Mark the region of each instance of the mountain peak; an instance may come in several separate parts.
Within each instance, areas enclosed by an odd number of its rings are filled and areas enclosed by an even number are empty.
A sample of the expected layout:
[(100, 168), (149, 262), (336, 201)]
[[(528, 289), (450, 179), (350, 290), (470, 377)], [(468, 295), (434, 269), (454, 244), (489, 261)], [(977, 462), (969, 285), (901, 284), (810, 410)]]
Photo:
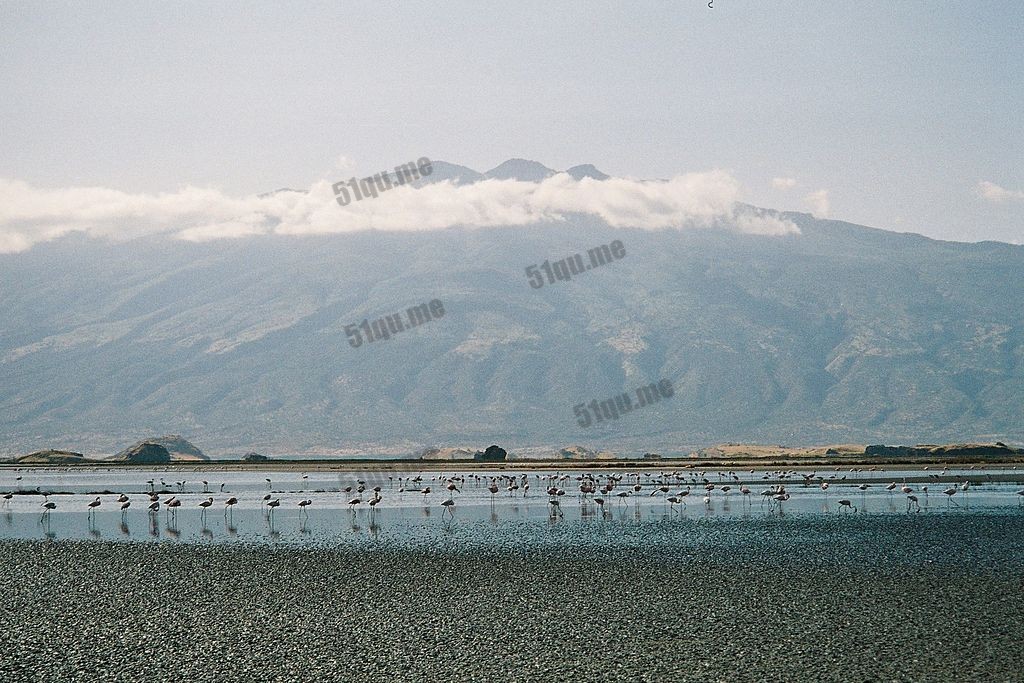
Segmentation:
[(602, 172), (591, 164), (582, 164), (567, 169), (566, 172), (577, 181), (585, 177), (600, 180), (605, 180), (611, 177)]
[(555, 174), (555, 171), (538, 162), (519, 158), (514, 158), (506, 161), (484, 174), (486, 178), (501, 179), (510, 179), (528, 182), (539, 182)]

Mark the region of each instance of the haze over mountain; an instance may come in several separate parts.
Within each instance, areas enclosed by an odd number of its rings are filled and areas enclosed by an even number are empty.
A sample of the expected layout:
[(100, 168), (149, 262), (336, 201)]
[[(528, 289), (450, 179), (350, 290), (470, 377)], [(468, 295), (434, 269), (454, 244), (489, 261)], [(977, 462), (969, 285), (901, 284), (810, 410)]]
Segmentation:
[[(262, 235), (200, 243), (151, 234), (120, 243), (73, 234), (0, 258), (0, 455), (50, 448), (110, 454), (150, 434), (182, 434), (210, 455), (258, 450), (263, 453), (416, 452), (428, 446), (587, 447), (671, 453), (721, 441), (784, 443), (1023, 440), (1024, 344), (1019, 326), (1024, 306), (1024, 248), (995, 242), (963, 244), (742, 206), (698, 230), (614, 228), (595, 214), (577, 213), (524, 226), (415, 232), (362, 231), (336, 235)], [(573, 406), (610, 397), (667, 377), (676, 393), (656, 404), (584, 429), (578, 425)], [(435, 299), (444, 302), (443, 318), (352, 349), (344, 328)], [(530, 287), (524, 268), (568, 257), (616, 239), (624, 243), (624, 258), (537, 289)], [(437, 161), (432, 179), (473, 182), (486, 175), (532, 181), (550, 170), (535, 162), (513, 159), (485, 174)], [(800, 232), (748, 235), (734, 223), (752, 216), (791, 222)], [(576, 167), (580, 177), (600, 178), (594, 167)]]

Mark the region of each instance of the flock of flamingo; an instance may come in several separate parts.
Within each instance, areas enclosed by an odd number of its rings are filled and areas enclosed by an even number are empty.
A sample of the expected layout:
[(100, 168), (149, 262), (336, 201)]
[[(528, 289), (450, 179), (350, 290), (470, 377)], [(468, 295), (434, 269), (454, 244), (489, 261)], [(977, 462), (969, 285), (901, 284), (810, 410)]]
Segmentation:
[[(739, 496), (742, 505), (751, 506), (754, 493), (751, 487), (757, 476), (753, 469), (741, 475), (733, 471), (712, 473), (701, 471), (679, 470), (659, 473), (620, 472), (565, 474), (526, 473), (489, 475), (471, 474), (437, 475), (427, 480), (421, 475), (405, 477), (387, 476), (389, 495), (421, 495), (427, 509), (436, 488), (441, 495), (442, 516), (454, 518), (457, 498), (467, 486), (487, 490), (492, 507), (500, 495), (527, 498), (531, 489), (531, 475), (534, 486), (545, 490), (549, 514), (553, 519), (564, 516), (561, 501), (567, 493), (566, 488), (576, 488), (581, 507), (596, 506), (604, 516), (610, 516), (613, 505), (626, 506), (638, 496), (661, 497), (669, 510), (680, 511), (695, 493), (709, 510), (715, 497)], [(794, 488), (817, 488), (825, 495), (826, 508), (841, 512), (857, 512), (856, 498), (837, 498), (834, 509), (827, 503), (831, 487), (847, 487), (864, 494), (873, 486), (881, 488), (891, 496), (898, 490), (905, 498), (907, 512), (920, 512), (922, 497), (927, 505), (930, 486), (892, 482), (885, 486), (865, 482), (845, 484), (848, 474), (835, 473), (823, 475), (786, 470), (766, 471), (759, 477), (766, 482), (756, 495), (768, 510), (781, 512), (784, 504), (792, 497)], [(382, 485), (371, 486), (361, 478), (346, 487), (340, 479), (336, 490), (317, 490), (318, 494), (341, 496), (352, 515), (365, 504), (372, 516), (384, 498)], [(151, 516), (158, 515), (162, 507), (168, 519), (175, 519), (184, 502), (169, 490), (172, 485), (160, 479), (158, 492), (156, 480), (149, 480), (142, 504)], [(967, 498), (972, 484), (970, 478), (946, 484), (938, 483), (948, 475), (944, 471), (926, 475), (936, 482), (947, 506), (959, 506), (955, 497)], [(208, 510), (215, 505), (222, 506), (224, 517), (230, 517), (240, 498), (227, 493), (219, 503), (213, 495), (207, 495), (196, 504), (204, 524)], [(274, 495), (271, 478), (266, 478), (268, 493), (262, 496), (261, 507), (270, 523), (282, 504), (280, 495)], [(33, 493), (43, 496), (40, 522), (46, 522), (57, 506), (48, 493), (37, 488)], [(123, 522), (134, 502), (126, 493), (120, 493), (110, 503), (119, 507)], [(98, 494), (84, 506), (90, 523), (105, 500)], [(308, 509), (315, 501), (304, 496), (296, 504), (301, 517), (308, 517)], [(187, 494), (188, 481), (172, 482), (178, 493)], [(15, 494), (12, 490), (2, 496), (2, 505), (7, 507)], [(1019, 505), (1024, 504), (1023, 489), (1015, 492)], [(210, 494), (209, 482), (204, 480), (202, 494)], [(850, 468), (850, 474), (864, 472), (864, 468)], [(220, 484), (220, 493), (224, 494), (226, 484)]]

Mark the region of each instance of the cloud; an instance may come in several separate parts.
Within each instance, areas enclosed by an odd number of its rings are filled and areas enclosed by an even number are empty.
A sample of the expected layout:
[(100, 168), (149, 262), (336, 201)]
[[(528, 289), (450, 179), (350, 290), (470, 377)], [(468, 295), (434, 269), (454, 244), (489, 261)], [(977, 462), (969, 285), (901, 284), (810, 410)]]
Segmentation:
[(821, 189), (805, 196), (803, 201), (815, 217), (824, 218), (829, 215), (830, 208), (829, 191), (825, 189)]
[(329, 180), (318, 181), (306, 192), (278, 192), (260, 196), (230, 197), (216, 190), (187, 187), (172, 193), (133, 194), (101, 187), (37, 188), (21, 181), (0, 179), (0, 253), (15, 253), (72, 232), (113, 240), (127, 240), (147, 235), (162, 234), (189, 241), (248, 238), (264, 234), (301, 235), (346, 233), (366, 230), (419, 231), (460, 227), (483, 228), (560, 221), (573, 214), (591, 214), (613, 226), (647, 229), (691, 229), (721, 225), (749, 234), (776, 235), (800, 232), (793, 223), (767, 215), (737, 212), (739, 185), (731, 175), (723, 171), (681, 174), (666, 181), (646, 181), (620, 178), (576, 180), (561, 172), (538, 184), (508, 180), (487, 180), (459, 187), (445, 181), (416, 188), (401, 186), (344, 207), (338, 206)]
[(787, 177), (773, 177), (770, 182), (775, 189), (786, 190), (791, 189), (797, 185), (796, 179)]
[(979, 195), (983, 198), (989, 201), (998, 203), (1006, 201), (1020, 201), (1024, 200), (1024, 191), (1006, 189), (994, 183), (987, 181), (979, 181), (976, 189)]

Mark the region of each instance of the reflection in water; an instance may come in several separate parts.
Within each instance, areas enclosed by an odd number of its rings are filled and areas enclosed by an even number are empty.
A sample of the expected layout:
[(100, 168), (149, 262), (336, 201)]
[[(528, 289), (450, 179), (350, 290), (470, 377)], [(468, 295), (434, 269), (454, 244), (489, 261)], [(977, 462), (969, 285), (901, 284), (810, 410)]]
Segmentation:
[(127, 537), (130, 537), (130, 531), (128, 525), (126, 521), (122, 521), (119, 525), (119, 529), (121, 534)]

